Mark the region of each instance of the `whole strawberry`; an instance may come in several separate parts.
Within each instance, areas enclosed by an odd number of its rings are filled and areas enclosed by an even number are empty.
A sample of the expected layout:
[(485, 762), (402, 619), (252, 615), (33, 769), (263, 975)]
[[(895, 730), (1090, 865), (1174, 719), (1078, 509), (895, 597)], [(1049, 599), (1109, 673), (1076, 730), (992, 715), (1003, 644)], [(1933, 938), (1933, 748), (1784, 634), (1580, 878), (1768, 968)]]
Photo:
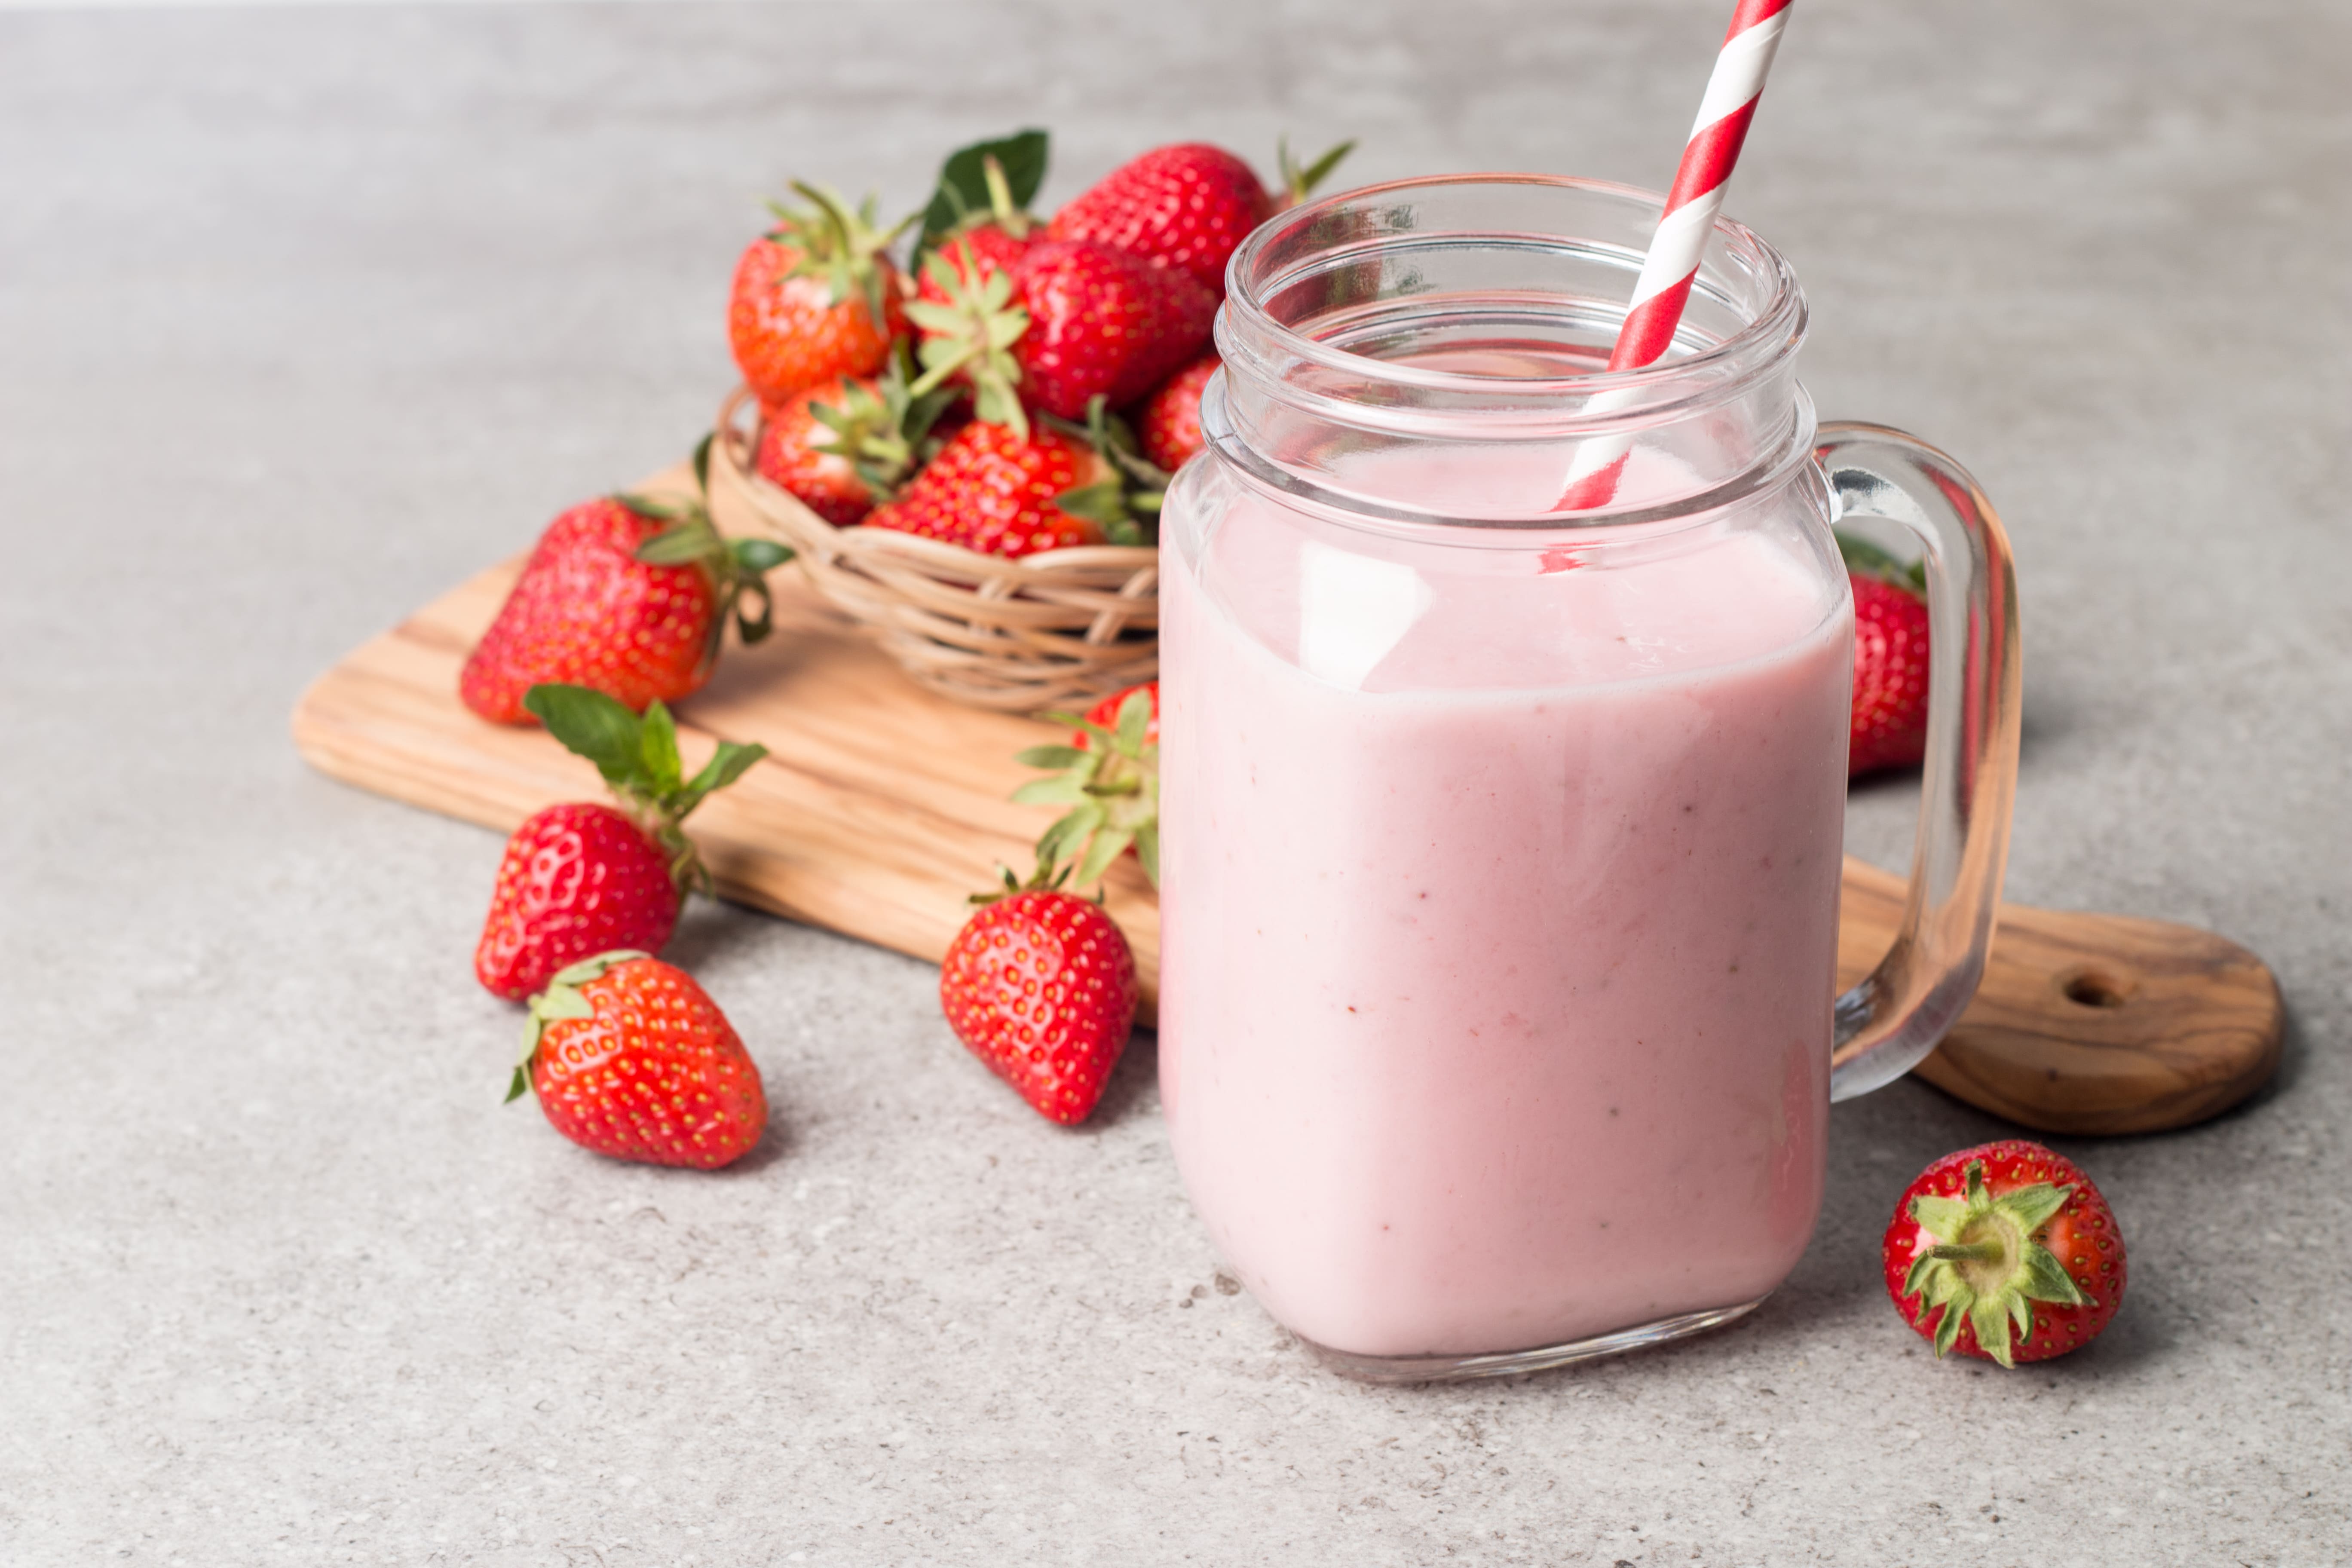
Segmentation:
[[(746, 644), (762, 639), (772, 624), (764, 574), (792, 556), (791, 550), (765, 539), (726, 540), (718, 533), (703, 502), (622, 495), (583, 504), (562, 514), (545, 530), (511, 592), (460, 671), (459, 696), (467, 707), (485, 719), (511, 724), (532, 721), (524, 700), (530, 688), (546, 683), (577, 684), (601, 690), (634, 710), (689, 696), (708, 679), (730, 615)], [(708, 440), (697, 453), (697, 475), (707, 475)]]
[[(1247, 163), (1231, 153), (1203, 142), (1159, 147), (1120, 166), (1061, 209), (1047, 226), (1048, 238), (1093, 240), (1186, 273), (1215, 296), (1223, 295), (1226, 263), (1244, 237), (1278, 207)], [(1296, 167), (1285, 148), (1281, 161), (1289, 201), (1302, 199), (1352, 148), (1352, 142), (1334, 149), (1307, 168)]]
[(1136, 422), (1143, 455), (1154, 465), (1171, 474), (1203, 448), (1204, 442), (1200, 421), (1200, 399), (1206, 384), (1222, 366), (1221, 358), (1212, 350), (1181, 367), (1153, 391), (1137, 413)]
[(1024, 887), (1006, 873), (1006, 892), (976, 897), (982, 905), (954, 939), (942, 963), (940, 992), (943, 1012), (960, 1039), (1043, 1116), (1068, 1125), (1082, 1121), (1096, 1107), (1129, 1037), (1139, 994), (1133, 956), (1122, 933), (1099, 905), (1061, 889), (1041, 873)]
[(1870, 543), (1841, 531), (1838, 540), (1848, 567), (1855, 608), (1855, 660), (1849, 763), (1850, 777), (1885, 767), (1915, 765), (1924, 757), (1929, 687), (1929, 625), (1923, 567), (1900, 563)]
[(508, 840), (475, 958), (476, 976), (493, 994), (520, 1002), (544, 987), (557, 972), (596, 953), (625, 947), (657, 952), (672, 935), (684, 891), (709, 879), (679, 823), (709, 794), (729, 784), (766, 752), (762, 746), (721, 742), (709, 763), (690, 780), (685, 779), (667, 709), (653, 702), (642, 721), (609, 697), (586, 688), (550, 685), (533, 689), (527, 701), (559, 742), (595, 763), (626, 810), (583, 803), (552, 805), (528, 818)]
[(1096, 397), (1115, 407), (1133, 402), (1200, 351), (1209, 338), (1218, 300), (1187, 275), (1094, 242), (1048, 239), (1028, 246), (1013, 267), (974, 279), (937, 252), (925, 262), (924, 284), (945, 302), (919, 301), (908, 310), (921, 334), (924, 374), (914, 385), (919, 393), (957, 377), (974, 387), (980, 418), (1023, 426), (1024, 405), (1071, 420), (1082, 419)]
[(901, 278), (886, 251), (905, 224), (887, 232), (877, 229), (873, 201), (854, 213), (837, 194), (820, 186), (797, 182), (793, 188), (812, 205), (800, 210), (773, 206), (779, 226), (747, 247), (739, 262), (730, 297), (730, 344), (746, 383), (764, 405), (779, 405), (800, 391), (843, 376), (869, 377), (882, 371), (892, 342), (905, 331)]
[(1062, 498), (1117, 482), (1112, 466), (1078, 438), (1042, 426), (1024, 435), (1011, 426), (977, 420), (960, 428), (892, 500), (877, 507), (866, 518), (866, 525), (917, 534), (1010, 559), (1043, 551), (1102, 542), (1106, 536), (1102, 523), (1063, 509)]
[(689, 975), (641, 952), (617, 950), (562, 970), (531, 1003), (522, 1057), (509, 1090), (509, 1102), (532, 1089), (549, 1122), (572, 1142), (612, 1158), (713, 1170), (731, 1163), (758, 1144), (769, 1114), (759, 1072), (724, 1015)]
[(1923, 1171), (1899, 1201), (1883, 1243), (1885, 1288), (1906, 1321), (1942, 1354), (1948, 1351), (2007, 1366), (2053, 1358), (2086, 1344), (2108, 1325), (2122, 1300), (2126, 1280), (2125, 1246), (2113, 1214), (2095, 1187), (2075, 1164), (2038, 1143), (2010, 1139), (1946, 1155)]
[(930, 432), (956, 393), (940, 389), (918, 399), (909, 395), (902, 370), (894, 364), (880, 380), (845, 378), (799, 393), (779, 407), (765, 411), (755, 457), (755, 469), (838, 528), (860, 523), (878, 500), (887, 499), (914, 469), (937, 448)]

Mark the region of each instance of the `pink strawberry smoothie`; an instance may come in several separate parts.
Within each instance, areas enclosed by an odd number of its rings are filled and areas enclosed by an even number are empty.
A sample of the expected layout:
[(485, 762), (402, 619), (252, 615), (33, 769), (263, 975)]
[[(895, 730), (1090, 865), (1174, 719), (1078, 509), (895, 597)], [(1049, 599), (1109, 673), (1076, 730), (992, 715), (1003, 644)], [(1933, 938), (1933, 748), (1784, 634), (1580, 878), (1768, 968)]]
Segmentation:
[[(1160, 1079), (1177, 1160), (1194, 1204), (1225, 1260), (1275, 1318), (1314, 1342), (1362, 1356), (1468, 1354), (1547, 1347), (1760, 1299), (1786, 1278), (1808, 1241), (1822, 1195), (1851, 663), (1852, 612), (1786, 529), (1705, 522), (1614, 554), (1537, 561), (1521, 541), (1445, 549), (1321, 520), (1238, 488), (1222, 517), (1172, 562), (1162, 590), (1163, 847)], [(1558, 462), (1391, 458), (1366, 488), (1486, 498), (1559, 481)], [(1621, 496), (1687, 489), (1665, 462), (1638, 452)]]

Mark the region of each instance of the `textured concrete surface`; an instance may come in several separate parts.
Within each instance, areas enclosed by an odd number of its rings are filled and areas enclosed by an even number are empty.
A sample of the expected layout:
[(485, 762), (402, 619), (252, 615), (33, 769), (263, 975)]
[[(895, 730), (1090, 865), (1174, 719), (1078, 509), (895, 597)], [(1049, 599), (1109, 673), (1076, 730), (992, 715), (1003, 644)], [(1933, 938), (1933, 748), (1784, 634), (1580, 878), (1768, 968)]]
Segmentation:
[[(2018, 1375), (1933, 1363), (1880, 1294), (1875, 1235), (1915, 1167), (2000, 1125), (1908, 1082), (1836, 1111), (1829, 1212), (1790, 1285), (1744, 1326), (1669, 1352), (1500, 1386), (1374, 1392), (1319, 1373), (1217, 1270), (1172, 1175), (1143, 1043), (1087, 1131), (1048, 1130), (953, 1046), (922, 965), (756, 915), (704, 908), (679, 944), (749, 1037), (780, 1114), (771, 1147), (717, 1178), (604, 1163), (498, 1100), (515, 1020), (467, 978), (496, 839), (324, 782), (291, 754), (283, 720), (301, 683), (351, 644), (530, 535), (556, 510), (680, 454), (727, 381), (720, 300), (760, 196), (803, 170), (909, 203), (944, 146), (1030, 120), (1060, 132), (1057, 197), (1154, 139), (1365, 136), (1357, 176), (1515, 165), (1664, 183), (1726, 8), (1717, 2), (1020, 6), (936, 4), (0, 14), (0, 624), (5, 635), (0, 1178), (0, 1563), (2337, 1563), (2352, 1554), (2352, 1325), (2345, 1303), (2352, 723), (2352, 320), (2347, 14), (2335, 4), (1806, 0), (1730, 205), (1792, 254), (1816, 308), (1806, 375), (1825, 413), (1902, 423), (1962, 454), (2010, 512), (2022, 564), (2032, 708), (2011, 885), (2017, 897), (2211, 924), (2273, 960), (2294, 1014), (2284, 1077), (2259, 1103), (2181, 1136), (2067, 1145), (2105, 1184), (2134, 1246), (2133, 1291), (2113, 1332), (2074, 1359)], [(1856, 797), (1854, 844), (1899, 858), (1909, 801), (1898, 784)]]

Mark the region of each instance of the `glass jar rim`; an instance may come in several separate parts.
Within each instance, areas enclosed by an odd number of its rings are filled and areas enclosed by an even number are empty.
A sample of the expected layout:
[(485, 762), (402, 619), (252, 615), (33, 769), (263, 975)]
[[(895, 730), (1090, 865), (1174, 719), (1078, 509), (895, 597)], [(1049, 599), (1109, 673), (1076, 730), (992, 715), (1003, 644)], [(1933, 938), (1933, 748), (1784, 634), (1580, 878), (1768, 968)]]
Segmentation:
[[(1584, 400), (1586, 409), (1558, 411), (1559, 434), (1602, 429), (1687, 410), (1691, 401), (1713, 402), (1757, 379), (1796, 351), (1804, 337), (1807, 307), (1792, 269), (1781, 253), (1746, 226), (1718, 215), (1713, 235), (1756, 276), (1769, 279), (1769, 292), (1741, 327), (1715, 343), (1632, 370), (1587, 372), (1570, 376), (1507, 378), (1515, 394), (1531, 399)], [(1537, 187), (1606, 198), (1664, 214), (1665, 196), (1631, 184), (1568, 175), (1487, 173), (1418, 176), (1346, 190), (1279, 214), (1248, 235), (1227, 265), (1226, 332), (1244, 335), (1329, 371), (1360, 374), (1375, 365), (1381, 379), (1437, 393), (1489, 394), (1502, 378), (1401, 363), (1362, 355), (1302, 332), (1275, 318), (1263, 300), (1316, 263), (1313, 256), (1300, 258), (1263, 277), (1268, 253), (1307, 227), (1349, 209), (1420, 192), (1493, 186)], [(1620, 250), (1628, 263), (1629, 281), (1642, 265), (1640, 253), (1595, 245), (1596, 250)], [(1402, 235), (1351, 242), (1367, 250), (1401, 240)], [(1580, 237), (1555, 233), (1544, 237), (1568, 241)], [(1677, 384), (1687, 386), (1687, 396), (1674, 395)]]

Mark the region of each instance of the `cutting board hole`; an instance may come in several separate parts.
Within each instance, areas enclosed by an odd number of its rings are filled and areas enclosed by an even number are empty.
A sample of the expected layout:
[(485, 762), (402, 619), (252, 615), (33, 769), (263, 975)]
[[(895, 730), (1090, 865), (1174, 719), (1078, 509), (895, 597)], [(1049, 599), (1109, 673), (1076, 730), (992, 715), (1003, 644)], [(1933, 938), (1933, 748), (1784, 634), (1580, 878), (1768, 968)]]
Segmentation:
[(2135, 986), (2102, 970), (2085, 968), (2074, 971), (2063, 978), (2061, 984), (2063, 994), (2070, 1001), (2084, 1006), (2101, 1009), (2115, 1009), (2124, 1005)]

